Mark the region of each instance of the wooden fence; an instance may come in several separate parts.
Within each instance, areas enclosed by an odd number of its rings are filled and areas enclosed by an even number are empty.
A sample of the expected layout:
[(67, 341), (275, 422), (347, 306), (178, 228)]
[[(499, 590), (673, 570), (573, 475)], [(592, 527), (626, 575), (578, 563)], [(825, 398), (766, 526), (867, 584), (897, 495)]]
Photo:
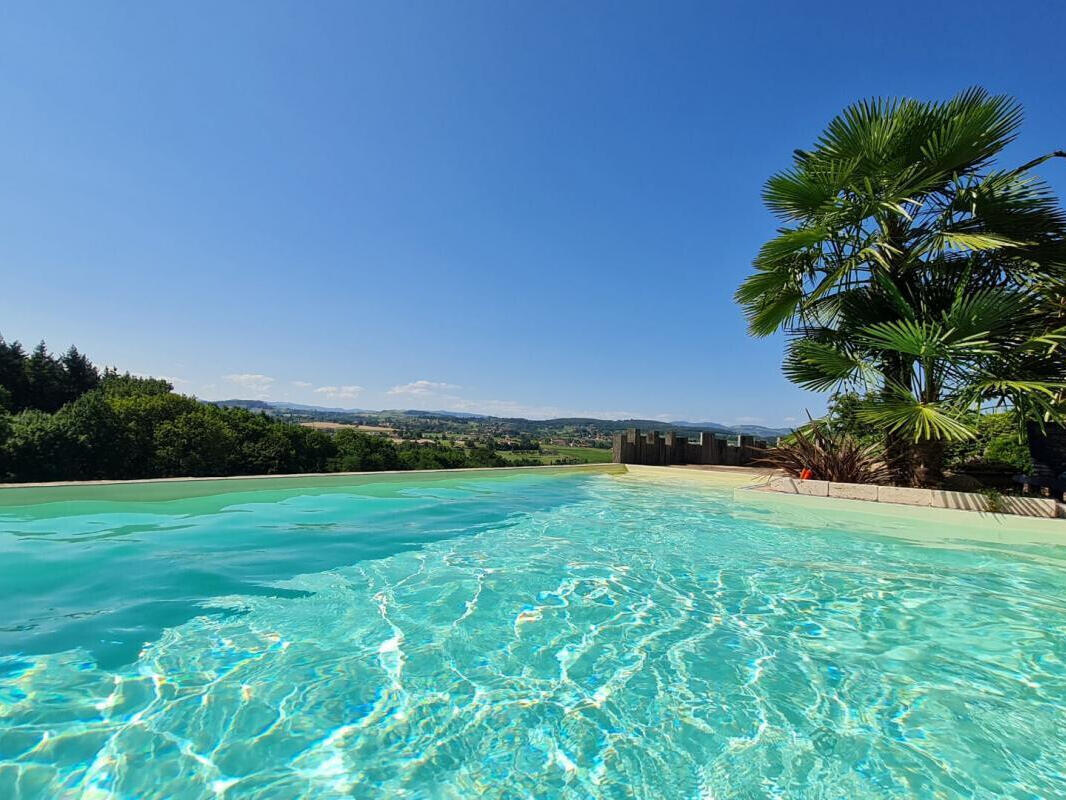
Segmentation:
[(738, 435), (728, 440), (719, 438), (712, 432), (701, 432), (698, 441), (690, 441), (688, 437), (671, 433), (661, 434), (657, 431), (651, 431), (645, 434), (636, 428), (630, 428), (624, 433), (615, 434), (613, 444), (613, 459), (615, 463), (661, 466), (690, 464), (743, 466), (751, 464), (765, 454), (765, 446), (752, 436)]

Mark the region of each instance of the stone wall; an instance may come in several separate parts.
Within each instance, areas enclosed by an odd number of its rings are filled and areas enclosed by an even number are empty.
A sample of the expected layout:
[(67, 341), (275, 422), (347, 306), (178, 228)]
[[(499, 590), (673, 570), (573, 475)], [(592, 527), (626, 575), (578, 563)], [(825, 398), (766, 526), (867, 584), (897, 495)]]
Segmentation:
[(719, 439), (713, 432), (701, 432), (698, 441), (690, 441), (689, 437), (672, 433), (661, 434), (657, 431), (642, 433), (638, 428), (630, 428), (624, 433), (615, 434), (613, 445), (613, 459), (614, 463), (660, 466), (695, 464), (700, 465), (723, 465), (740, 466), (749, 465), (761, 458), (765, 451), (765, 446), (750, 436), (739, 435), (728, 440)]

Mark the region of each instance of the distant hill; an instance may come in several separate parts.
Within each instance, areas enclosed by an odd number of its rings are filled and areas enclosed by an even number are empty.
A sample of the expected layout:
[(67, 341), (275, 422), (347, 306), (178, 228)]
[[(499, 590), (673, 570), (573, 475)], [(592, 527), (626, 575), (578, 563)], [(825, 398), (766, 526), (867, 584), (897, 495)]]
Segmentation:
[(792, 432), (793, 428), (774, 428), (755, 425), (743, 425), (725, 426), (711, 422), (698, 422), (676, 421), (665, 424), (691, 428), (718, 430), (725, 430), (731, 433), (749, 435), (765, 438), (774, 438), (787, 435)]
[(610, 425), (617, 429), (631, 428), (635, 427), (645, 431), (654, 430), (665, 432), (673, 430), (688, 433), (703, 431), (733, 435), (739, 434), (756, 436), (763, 439), (772, 440), (792, 432), (792, 428), (773, 428), (755, 425), (736, 425), (732, 426), (711, 422), (670, 421), (639, 419), (629, 419), (610, 421), (588, 418), (562, 418), (543, 421), (546, 423), (558, 425), (564, 424), (577, 425)]
[(286, 409), (311, 412), (318, 411), (332, 413), (374, 413), (364, 409), (332, 407), (325, 407), (286, 402), (270, 402), (270, 406), (277, 409)]
[(513, 418), (443, 410), (375, 410), (317, 406), (297, 403), (234, 399), (210, 402), (220, 406), (241, 407), (265, 412), (288, 411), (313, 419), (320, 416), (331, 421), (345, 421), (337, 418), (346, 415), (364, 417), (378, 417), (384, 420), (453, 420), (457, 423), (483, 421), (487, 424), (505, 425), (533, 433), (563, 428), (585, 428), (605, 435), (635, 427), (643, 430), (676, 431), (690, 436), (703, 430), (725, 435), (745, 434), (772, 441), (778, 437), (788, 435), (792, 429), (767, 427), (755, 425), (727, 425), (711, 422), (670, 421), (639, 419), (607, 420), (596, 418), (557, 418), (545, 420), (531, 420), (519, 417)]
[(441, 410), (432, 411), (412, 410), (406, 410), (397, 412), (386, 412), (389, 413), (399, 413), (409, 416), (424, 417), (431, 416), (448, 417), (460, 419), (469, 419), (490, 418), (485, 415)]
[(332, 407), (326, 407), (286, 402), (281, 402), (254, 400), (231, 399), (229, 400), (206, 401), (211, 404), (222, 407), (233, 407), (246, 408), (252, 410), (288, 410), (301, 411), (313, 413), (317, 412), (326, 413), (372, 413), (361, 409)]
[(221, 407), (245, 408), (251, 410), (269, 410), (273, 408), (272, 404), (263, 401), (255, 400), (229, 399), (231, 400), (206, 401), (210, 404)]
[(732, 430), (737, 433), (770, 439), (787, 436), (793, 432), (794, 428), (773, 428), (755, 425), (741, 425), (737, 426), (733, 426)]
[(542, 421), (555, 426), (566, 425), (582, 427), (588, 426), (597, 427), (607, 426), (615, 430), (622, 430), (635, 427), (644, 430), (668, 431), (672, 430), (699, 431), (709, 431), (719, 433), (735, 433), (729, 426), (711, 423), (665, 422), (661, 420), (639, 419), (634, 418), (615, 420), (605, 420), (597, 418), (556, 418)]

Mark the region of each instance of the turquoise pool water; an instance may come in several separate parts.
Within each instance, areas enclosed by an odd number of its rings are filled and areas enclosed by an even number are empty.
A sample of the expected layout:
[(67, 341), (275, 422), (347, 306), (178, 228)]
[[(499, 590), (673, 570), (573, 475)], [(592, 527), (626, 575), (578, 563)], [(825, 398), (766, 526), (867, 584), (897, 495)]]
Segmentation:
[(965, 532), (855, 517), (839, 521), (736, 503), (730, 488), (663, 484), (611, 474), (525, 472), (395, 480), (362, 485), (198, 484), (195, 497), (167, 497), (163, 489), (128, 489), (125, 498), (84, 489), (76, 499), (28, 505), (33, 493), (0, 499), (0, 798), (472, 798), (1066, 798), (1066, 547), (970, 540)]

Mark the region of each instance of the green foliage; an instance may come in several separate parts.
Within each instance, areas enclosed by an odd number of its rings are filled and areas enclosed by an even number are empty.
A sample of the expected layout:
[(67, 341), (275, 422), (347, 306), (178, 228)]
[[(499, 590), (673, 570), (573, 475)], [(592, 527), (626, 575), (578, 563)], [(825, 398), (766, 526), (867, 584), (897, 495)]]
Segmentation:
[(1014, 436), (1000, 436), (989, 442), (983, 453), (984, 459), (987, 463), (1001, 463), (1012, 467), (1020, 472), (1027, 473), (1032, 471), (1032, 459), (1027, 444)]
[(23, 482), (62, 480), (70, 476), (64, 470), (62, 460), (65, 454), (65, 445), (59, 426), (55, 423), (53, 416), (41, 411), (31, 409), (20, 412), (11, 418), (9, 435), (5, 444), (4, 460), (8, 474), (4, 480)]
[(417, 444), (405, 442), (399, 446), (399, 460), (402, 469), (444, 469), (506, 466), (507, 462), (492, 450), (481, 447), (461, 449), (439, 445)]
[(796, 430), (777, 446), (768, 450), (761, 463), (782, 470), (795, 477), (799, 477), (806, 469), (810, 471), (810, 479), (852, 483), (885, 483), (890, 475), (883, 460), (880, 448), (876, 445), (864, 444), (840, 428), (835, 429), (825, 422), (818, 420)]
[(112, 477), (120, 473), (123, 455), (126, 451), (124, 430), (120, 420), (99, 392), (88, 392), (51, 415), (37, 410), (25, 410), (10, 419), (10, 431), (3, 446), (8, 478), (21, 481), (88, 480)]
[(994, 487), (984, 487), (978, 491), (983, 497), (985, 501), (985, 511), (989, 513), (1000, 513), (1004, 512), (1005, 502), (1004, 494)]
[(130, 375), (129, 371), (121, 374), (112, 368), (107, 368), (104, 373), (101, 380), (102, 388), (109, 397), (118, 397), (164, 395), (173, 391), (173, 385), (164, 379)]
[(333, 442), (338, 453), (332, 463), (333, 470), (342, 471), (392, 470), (401, 468), (396, 445), (385, 437), (363, 433), (352, 429), (344, 429), (335, 434)]
[[(964, 421), (975, 433), (972, 437), (949, 443), (945, 449), (945, 467), (957, 471), (965, 471), (967, 466), (999, 465), (1024, 473), (1030, 471), (1032, 466), (1025, 427), (1019, 424), (1019, 416), (1011, 412), (969, 414)], [(867, 399), (858, 394), (844, 392), (830, 397), (827, 413), (823, 421), (831, 430), (848, 435), (864, 444), (880, 444), (883, 439), (883, 427), (868, 421), (863, 411), (878, 398)]]
[[(238, 408), (222, 408), (198, 403), (190, 398), (171, 396), (151, 396), (121, 403), (140, 443), (147, 443), (150, 448), (149, 464), (152, 474), (159, 476), (208, 476), (273, 474), (288, 474), (328, 471), (336, 454), (336, 445), (326, 434)], [(151, 440), (144, 435), (151, 432)]]
[(829, 400), (827, 413), (823, 421), (833, 432), (845, 434), (867, 445), (881, 442), (883, 438), (883, 431), (881, 427), (863, 419), (861, 412), (869, 405), (871, 399), (854, 392), (840, 392), (832, 395)]
[(931, 440), (960, 441), (973, 437), (973, 430), (955, 415), (951, 406), (933, 401), (921, 401), (906, 389), (899, 388), (871, 401), (859, 411), (860, 419), (883, 428), (888, 433), (902, 433), (913, 437), (914, 441)]
[(336, 454), (336, 446), (330, 436), (321, 432), (304, 426), (282, 423), (279, 428), (288, 440), (293, 454), (289, 472), (296, 473), (315, 473), (329, 471), (331, 460)]
[(0, 335), (0, 387), (4, 388), (5, 398), (4, 407), (11, 412), (18, 412), (29, 406), (29, 391), (26, 373), (26, 366), (27, 356), (21, 344), (17, 341), (8, 344)]
[[(975, 412), (1001, 405), (1026, 418), (1062, 418), (1066, 362), (1056, 350), (1066, 339), (1066, 217), (1048, 186), (1029, 172), (1046, 157), (1009, 171), (995, 170), (993, 160), (1017, 134), (1022, 112), (1014, 100), (973, 88), (944, 103), (883, 99), (856, 104), (832, 120), (811, 151), (797, 151), (791, 168), (768, 179), (763, 199), (784, 225), (756, 256), (753, 272), (736, 292), (753, 335), (764, 336), (783, 329), (790, 337), (783, 370), (789, 379), (810, 390), (850, 392), (862, 398), (853, 418), (880, 430), (887, 447), (900, 457), (911, 443), (973, 439)], [(914, 455), (932, 459), (942, 447), (910, 447)], [(894, 468), (904, 471), (907, 459), (894, 457)]]
[[(202, 405), (193, 398), (172, 394), (155, 394), (137, 395), (125, 391), (115, 394), (110, 391), (106, 375), (102, 391), (107, 397), (109, 403), (121, 421), (125, 430), (123, 441), (125, 448), (123, 462), (115, 477), (128, 478), (162, 477), (180, 474), (167, 471), (158, 463), (156, 455), (156, 432), (159, 427), (186, 414), (195, 413)], [(136, 384), (124, 383), (126, 390)]]
[(62, 363), (49, 354), (43, 340), (37, 346), (25, 363), (28, 395), (28, 407), (48, 412), (54, 412), (71, 399), (68, 384)]
[(0, 483), (13, 480), (14, 476), (11, 469), (9, 443), (12, 432), (12, 427), (11, 416), (2, 408), (0, 408)]
[(101, 392), (91, 391), (62, 407), (52, 418), (52, 424), (57, 427), (64, 449), (62, 460), (56, 466), (68, 475), (77, 475), (81, 479), (103, 479), (119, 473), (122, 468), (122, 460), (127, 449), (125, 428), (120, 419)]
[(154, 462), (160, 474), (166, 476), (214, 476), (234, 474), (234, 463), (231, 455), (238, 441), (233, 433), (215, 413), (203, 408), (180, 415), (174, 419), (162, 422), (154, 431)]
[(341, 471), (396, 470), (421, 469), (441, 469), (506, 466), (508, 462), (499, 456), (490, 448), (479, 445), (468, 446), (461, 448), (438, 444), (428, 444), (406, 441), (395, 443), (388, 438), (351, 429), (342, 429), (333, 438), (338, 453), (331, 463), (333, 469)]
[(511, 466), (551, 465), (593, 463), (609, 463), (612, 459), (612, 450), (605, 448), (572, 446), (549, 444), (543, 444), (535, 450), (524, 451), (514, 450), (509, 451), (505, 450), (499, 451), (499, 455)]
[(971, 439), (950, 445), (945, 454), (945, 465), (953, 469), (965, 471), (967, 466), (982, 465), (1001, 465), (1023, 473), (1030, 472), (1032, 465), (1025, 429), (1019, 425), (1016, 415), (1007, 412), (980, 415), (973, 422), (975, 436)]
[(99, 387), (101, 382), (100, 374), (94, 365), (72, 345), (60, 360), (63, 369), (67, 395), (72, 398), (76, 398)]

